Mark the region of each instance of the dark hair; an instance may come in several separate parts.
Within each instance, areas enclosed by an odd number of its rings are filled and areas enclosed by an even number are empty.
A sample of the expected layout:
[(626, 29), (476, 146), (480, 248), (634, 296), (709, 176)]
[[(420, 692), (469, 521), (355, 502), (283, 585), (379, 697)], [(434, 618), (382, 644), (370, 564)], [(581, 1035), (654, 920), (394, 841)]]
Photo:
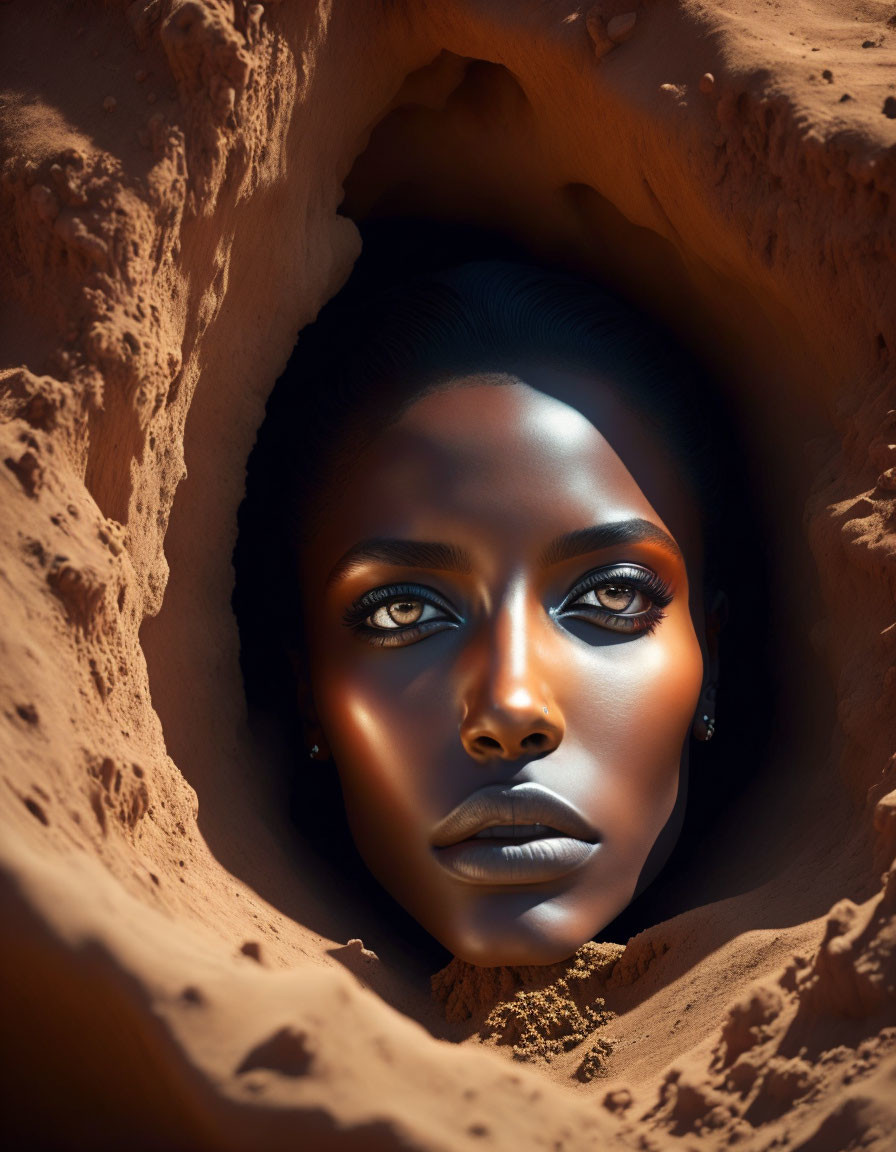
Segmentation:
[[(241, 625), (241, 658), (249, 701), (270, 706), (290, 681), (284, 649), (300, 645), (295, 545), (325, 500), (325, 485), (342, 453), (352, 453), (419, 396), (458, 375), (488, 371), (512, 372), (540, 362), (601, 375), (656, 431), (691, 484), (701, 508), (705, 536), (710, 546), (718, 485), (705, 402), (708, 392), (701, 367), (663, 328), (617, 296), (587, 280), (561, 272), (503, 260), (475, 261), (411, 280), (374, 295), (345, 292), (324, 307), (316, 323), (302, 333), (290, 361), (274, 389), (248, 466), (246, 499), (240, 511), (234, 604)], [(713, 548), (706, 549), (711, 572)]]

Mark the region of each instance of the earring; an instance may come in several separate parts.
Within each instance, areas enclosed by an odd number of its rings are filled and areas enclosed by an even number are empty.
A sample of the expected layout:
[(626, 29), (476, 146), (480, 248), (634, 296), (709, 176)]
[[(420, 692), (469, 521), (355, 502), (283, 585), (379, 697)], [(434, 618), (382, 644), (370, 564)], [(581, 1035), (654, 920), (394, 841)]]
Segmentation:
[(694, 734), (697, 739), (703, 742), (709, 742), (713, 737), (716, 725), (715, 718), (707, 714), (703, 714), (694, 724)]

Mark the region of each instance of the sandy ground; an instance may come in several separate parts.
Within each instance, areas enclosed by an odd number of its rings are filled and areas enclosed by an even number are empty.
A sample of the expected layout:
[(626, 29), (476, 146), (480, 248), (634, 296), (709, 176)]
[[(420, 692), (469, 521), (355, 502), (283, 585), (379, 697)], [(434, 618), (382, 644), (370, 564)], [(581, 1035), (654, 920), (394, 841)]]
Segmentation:
[[(896, 389), (896, 9), (881, 0), (660, 0), (419, 2), (158, 0), (29, 4), (0, 4), (0, 244), (0, 488), (0, 788), (6, 1113), (18, 1147), (454, 1149), (891, 1149), (896, 1141), (896, 646)], [(656, 917), (625, 946), (599, 945), (548, 972), (442, 971), (409, 951), (299, 843), (284, 813), (276, 759), (249, 734), (240, 680), (230, 564), (245, 463), (269, 392), (300, 330), (345, 280), (361, 246), (353, 220), (405, 212), (499, 227), (536, 253), (616, 277), (703, 346), (725, 380), (753, 445), (783, 628), (767, 715), (768, 756), (669, 898), (670, 917)]]

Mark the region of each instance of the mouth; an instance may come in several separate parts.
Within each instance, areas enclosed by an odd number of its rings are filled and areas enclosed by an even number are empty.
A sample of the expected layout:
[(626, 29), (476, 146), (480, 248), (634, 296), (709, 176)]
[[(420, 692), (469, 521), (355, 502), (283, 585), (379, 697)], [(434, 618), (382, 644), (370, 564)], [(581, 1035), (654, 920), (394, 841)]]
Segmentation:
[(540, 784), (528, 782), (516, 785), (494, 785), (478, 790), (454, 809), (435, 828), (431, 841), (437, 862), (455, 877), (469, 883), (484, 885), (536, 884), (558, 879), (582, 867), (599, 848), (600, 838), (587, 819), (567, 800)]

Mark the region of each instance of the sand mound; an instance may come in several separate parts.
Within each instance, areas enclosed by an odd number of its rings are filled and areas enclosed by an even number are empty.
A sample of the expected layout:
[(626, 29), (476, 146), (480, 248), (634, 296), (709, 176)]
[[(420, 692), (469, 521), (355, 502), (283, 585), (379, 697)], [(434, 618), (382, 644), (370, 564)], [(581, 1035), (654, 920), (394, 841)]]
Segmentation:
[(456, 959), (432, 977), (432, 989), (437, 1001), (442, 1004), (448, 1021), (456, 1024), (471, 1023), (467, 1030), (482, 1042), (500, 1046), (509, 1046), (515, 1059), (548, 1065), (562, 1054), (579, 1049), (576, 1077), (587, 1082), (603, 1071), (613, 1045), (600, 1033), (612, 1018), (601, 992), (624, 948), (615, 944), (588, 942), (566, 963), (544, 966), (481, 968)]
[[(592, 5), (410, 0), (386, 3), (179, 0), (34, 5), (2, 5), (2, 292), (0, 720), (7, 1116), (20, 1146), (211, 1148), (711, 1148), (890, 1149), (896, 1129), (896, 909), (894, 903), (896, 443), (896, 18), (883, 0), (600, 0)], [(470, 1023), (445, 1022), (418, 978), (320, 875), (286, 819), (272, 759), (247, 730), (231, 604), (232, 552), (246, 456), (297, 332), (344, 281), (360, 248), (354, 220), (401, 213), (498, 226), (538, 255), (608, 274), (706, 347), (754, 448), (776, 599), (755, 629), (776, 636), (776, 675), (768, 686), (768, 761), (708, 841), (678, 914), (635, 936), (590, 1001), (524, 986), (566, 1011), (578, 1044), (530, 1066), (508, 1058), (530, 1035), (532, 999), (492, 1022), (510, 1045), (482, 1045)], [(589, 1081), (576, 1078), (584, 1047), (607, 1035)]]

